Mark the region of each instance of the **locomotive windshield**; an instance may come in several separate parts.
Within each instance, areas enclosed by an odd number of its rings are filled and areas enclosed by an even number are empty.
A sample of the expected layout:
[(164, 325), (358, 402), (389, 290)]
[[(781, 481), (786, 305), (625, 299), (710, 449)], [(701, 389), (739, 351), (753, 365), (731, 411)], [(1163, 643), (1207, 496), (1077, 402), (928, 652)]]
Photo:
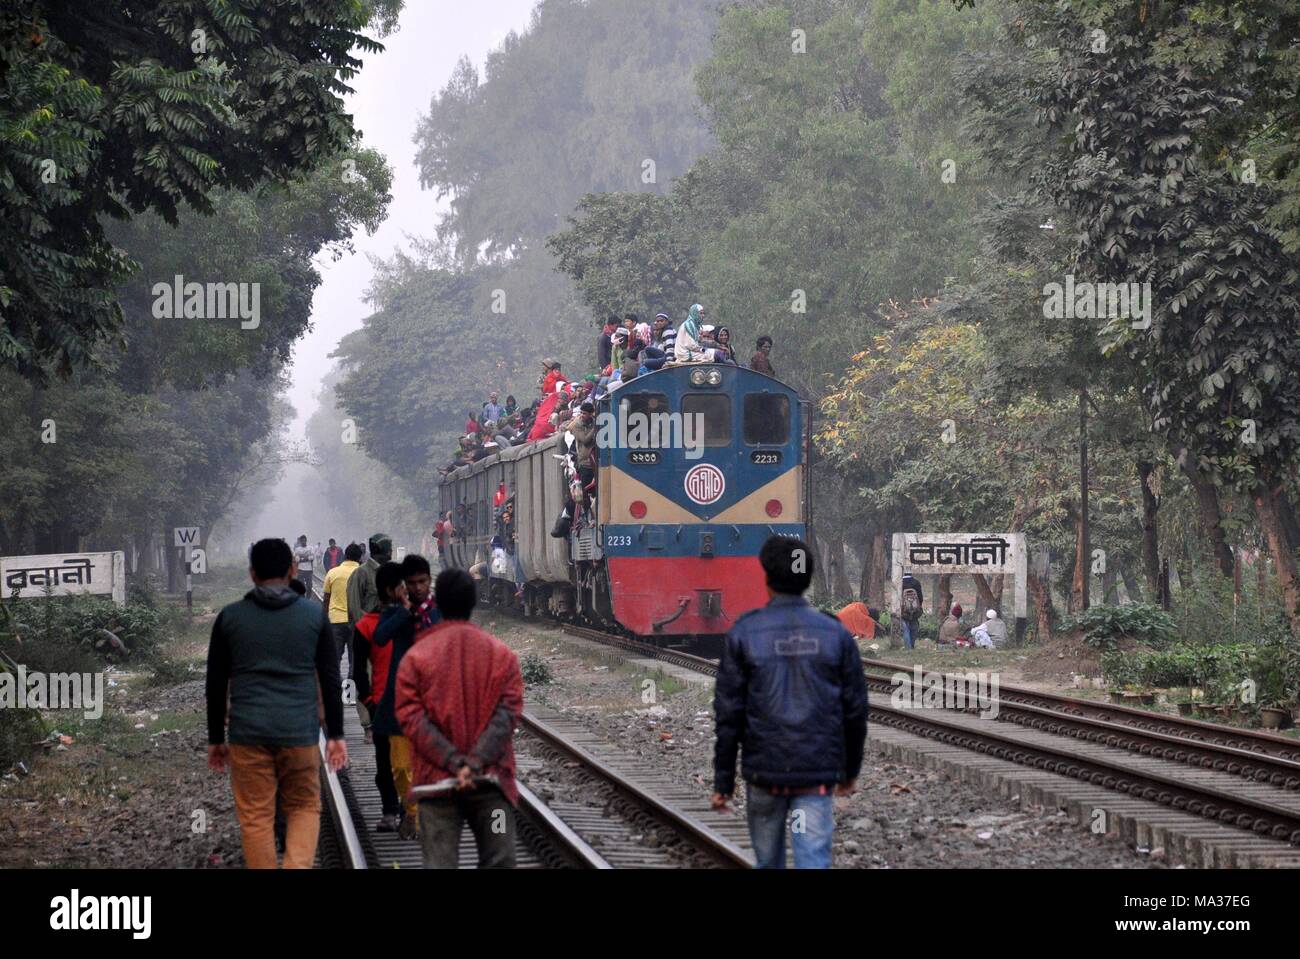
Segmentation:
[(743, 421), (744, 442), (749, 445), (781, 445), (788, 442), (790, 434), (790, 402), (786, 394), (752, 393), (744, 396)]
[(728, 445), (731, 441), (732, 429), (730, 395), (716, 393), (688, 394), (683, 397), (682, 412), (686, 419), (698, 414), (703, 417), (703, 442), (705, 447), (719, 447)]

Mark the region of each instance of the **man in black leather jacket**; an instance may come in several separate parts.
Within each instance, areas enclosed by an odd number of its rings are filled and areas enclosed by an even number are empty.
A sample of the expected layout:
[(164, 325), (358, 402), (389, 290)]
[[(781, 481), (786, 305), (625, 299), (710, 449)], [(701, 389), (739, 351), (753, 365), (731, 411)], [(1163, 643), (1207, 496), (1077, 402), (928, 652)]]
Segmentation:
[(784, 868), (786, 819), (790, 819), (795, 868), (830, 868), (834, 795), (850, 795), (861, 767), (866, 736), (867, 693), (860, 653), (851, 633), (834, 617), (813, 608), (802, 595), (810, 585), (814, 569), (811, 549), (800, 540), (773, 535), (763, 546), (759, 559), (765, 573), (770, 600), (766, 607), (741, 615), (726, 638), (715, 687), (716, 742), (714, 809), (724, 809), (734, 790), (737, 752), (741, 754), (749, 830), (759, 868)]

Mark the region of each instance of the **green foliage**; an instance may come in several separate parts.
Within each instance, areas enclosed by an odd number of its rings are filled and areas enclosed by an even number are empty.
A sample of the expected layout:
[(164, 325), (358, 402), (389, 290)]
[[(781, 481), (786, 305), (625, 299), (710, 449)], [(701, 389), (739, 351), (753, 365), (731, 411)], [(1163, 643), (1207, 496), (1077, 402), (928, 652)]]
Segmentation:
[(523, 680), (526, 686), (550, 685), (554, 680), (552, 672), (548, 663), (539, 655), (535, 653), (528, 653), (521, 662), (521, 672)]
[(1148, 646), (1159, 647), (1169, 645), (1178, 634), (1174, 620), (1158, 606), (1143, 604), (1130, 604), (1118, 606), (1094, 606), (1062, 622), (1059, 628), (1065, 632), (1081, 630), (1084, 642), (1095, 649), (1112, 650), (1121, 639), (1133, 640)]
[(174, 224), (183, 206), (208, 215), (221, 188), (246, 191), (265, 181), (286, 182), (350, 146), (355, 131), (341, 99), (360, 62), (353, 53), (376, 52), (380, 46), (360, 33), (371, 15), (392, 18), (396, 3), (362, 4), (352, 0), (321, 0), (269, 5), (250, 0), (214, 4), (201, 0), (173, 0), (147, 5), (86, 5), (26, 0), (0, 13), (0, 270), (0, 364), (37, 378), (103, 364), (106, 351), (121, 345), (123, 313), (114, 295), (132, 263), (106, 236), (102, 219), (151, 212)]
[[(86, 595), (48, 598), (41, 600), (13, 600), (6, 604), (22, 638), (22, 644), (6, 646), (7, 653), (32, 668), (53, 671), (96, 671), (105, 661), (147, 661), (152, 657), (170, 619), (164, 610), (132, 602), (120, 607), (106, 597)], [(59, 662), (80, 664), (80, 668), (55, 665)]]
[(1126, 653), (1118, 651), (1104, 652), (1100, 662), (1102, 674), (1110, 686), (1195, 686), (1205, 688), (1208, 700), (1218, 702), (1230, 701), (1240, 696), (1242, 682), (1255, 676), (1258, 672), (1260, 648), (1253, 644), (1223, 644), (1207, 646), (1193, 646), (1178, 644), (1162, 651)]

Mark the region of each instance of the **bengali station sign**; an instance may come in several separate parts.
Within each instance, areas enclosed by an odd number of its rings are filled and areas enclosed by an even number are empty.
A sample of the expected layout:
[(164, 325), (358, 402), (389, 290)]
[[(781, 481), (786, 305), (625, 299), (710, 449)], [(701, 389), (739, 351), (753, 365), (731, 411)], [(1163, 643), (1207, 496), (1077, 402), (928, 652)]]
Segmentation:
[(80, 594), (108, 595), (119, 605), (125, 604), (125, 553), (117, 552), (57, 554), (0, 557), (0, 588), (5, 598), (34, 599), (51, 595), (58, 596)]
[(1015, 577), (1014, 596), (1015, 616), (1023, 619), (1027, 614), (1026, 572), (1027, 567), (1025, 534), (1020, 533), (895, 533), (893, 539), (893, 556), (894, 604), (898, 605), (903, 573), (910, 573), (915, 576), (957, 574), (1011, 575)]

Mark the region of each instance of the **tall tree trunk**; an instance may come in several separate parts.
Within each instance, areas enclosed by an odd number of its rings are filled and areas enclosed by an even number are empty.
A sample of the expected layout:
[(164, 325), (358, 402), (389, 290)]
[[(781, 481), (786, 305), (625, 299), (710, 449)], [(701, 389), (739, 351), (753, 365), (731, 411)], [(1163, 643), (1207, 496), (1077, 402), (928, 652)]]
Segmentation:
[(1088, 394), (1086, 389), (1080, 389), (1078, 400), (1080, 426), (1079, 443), (1080, 470), (1079, 509), (1079, 522), (1076, 539), (1076, 563), (1072, 597), (1080, 610), (1086, 610), (1091, 602), (1089, 597), (1091, 567), (1089, 484), (1088, 419), (1087, 411)]
[(1056, 618), (1048, 584), (1032, 571), (1027, 574), (1027, 589), (1034, 606), (1036, 622), (1036, 638), (1041, 643), (1050, 642), (1053, 636)]
[(1080, 612), (1086, 608), (1088, 579), (1090, 575), (1090, 558), (1088, 551), (1087, 525), (1083, 513), (1076, 509), (1072, 509), (1076, 538), (1073, 560), (1073, 570), (1071, 578), (1071, 589), (1068, 608), (1071, 613)]
[(1300, 583), (1297, 579), (1297, 571), (1295, 555), (1291, 548), (1284, 520), (1279, 509), (1275, 490), (1260, 484), (1251, 494), (1259, 521), (1275, 565), (1279, 589), (1281, 593), (1285, 611), (1294, 634), (1300, 635)]
[[(1150, 595), (1158, 597), (1160, 573), (1157, 517), (1159, 506), (1159, 500), (1151, 486), (1154, 465), (1147, 461), (1138, 461), (1137, 466), (1142, 494), (1142, 554), (1143, 572), (1147, 590)], [(1130, 594), (1134, 591), (1130, 584)]]
[(1118, 572), (1114, 564), (1108, 562), (1102, 576), (1103, 597), (1102, 602), (1106, 605), (1118, 605), (1118, 599), (1116, 587), (1118, 579)]
[[(977, 612), (982, 619), (985, 610), (994, 609), (1000, 612), (999, 599), (995, 594), (986, 576), (980, 573), (975, 573), (973, 578), (981, 608)], [(1002, 578), (998, 576), (999, 586)]]
[(937, 618), (941, 621), (947, 616), (952, 606), (951, 574), (941, 574), (938, 578), (938, 587), (936, 595), (936, 602), (935, 611)]
[(1223, 577), (1231, 577), (1233, 573), (1233, 558), (1222, 523), (1222, 516), (1217, 487), (1202, 474), (1187, 451), (1183, 449), (1180, 453), (1181, 466), (1195, 494), (1199, 520), (1206, 542), (1208, 557)]
[(1145, 595), (1141, 584), (1130, 568), (1127, 565), (1121, 568), (1120, 573), (1131, 601), (1138, 603), (1145, 602)]
[(872, 534), (869, 566), (870, 576), (867, 581), (866, 588), (862, 595), (863, 602), (881, 609), (887, 607), (885, 585), (890, 579), (891, 568), (889, 551), (886, 534), (883, 530), (877, 529)]

